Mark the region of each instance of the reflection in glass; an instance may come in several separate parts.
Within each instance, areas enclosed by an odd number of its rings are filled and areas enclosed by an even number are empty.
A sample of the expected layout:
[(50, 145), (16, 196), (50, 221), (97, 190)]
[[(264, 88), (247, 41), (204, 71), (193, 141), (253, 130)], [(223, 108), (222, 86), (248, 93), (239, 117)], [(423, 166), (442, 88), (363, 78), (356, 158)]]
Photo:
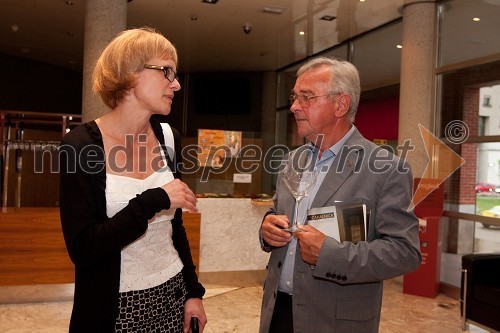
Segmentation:
[[(495, 54), (500, 52), (500, 22), (500, 2), (491, 0), (478, 1), (462, 0), (445, 1), (443, 5), (443, 16), (441, 26), (440, 52), (441, 56), (440, 62), (440, 66), (444, 66)], [(481, 19), (478, 21), (473, 20), (473, 15)]]

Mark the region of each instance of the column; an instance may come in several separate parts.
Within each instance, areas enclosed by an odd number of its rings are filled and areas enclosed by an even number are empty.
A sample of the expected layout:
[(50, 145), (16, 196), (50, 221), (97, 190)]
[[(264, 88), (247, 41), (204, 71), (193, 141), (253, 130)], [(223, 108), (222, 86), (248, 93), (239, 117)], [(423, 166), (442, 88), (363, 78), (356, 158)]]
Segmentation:
[[(277, 92), (276, 83), (277, 77), (275, 72), (264, 72), (262, 80), (262, 91), (261, 124), (261, 133), (263, 141), (263, 149), (262, 162), (264, 167), (265, 161), (265, 155), (275, 143), (276, 113), (276, 98)], [(272, 193), (272, 187), (273, 175), (266, 171), (262, 172), (261, 191), (264, 193)]]
[(96, 62), (102, 51), (116, 34), (121, 31), (126, 29), (127, 9), (127, 1), (123, 0), (109, 0), (105, 1), (97, 0), (85, 0), (85, 27), (84, 50), (83, 77), (82, 116), (84, 122), (95, 119), (103, 115), (109, 110), (101, 100), (99, 96), (95, 95), (92, 90), (92, 73)]
[(434, 1), (418, 0), (405, 0), (403, 7), (403, 30), (401, 60), (400, 103), (399, 120), (399, 134), (398, 141), (399, 145), (403, 145), (404, 141), (410, 139), (411, 145), (415, 146), (415, 150), (408, 153), (407, 159), (411, 166), (414, 177), (421, 177), (427, 164), (428, 159), (420, 133), (418, 123), (434, 133), (435, 103), (435, 84), (436, 44), (435, 39), (437, 35), (436, 18), (437, 5)]

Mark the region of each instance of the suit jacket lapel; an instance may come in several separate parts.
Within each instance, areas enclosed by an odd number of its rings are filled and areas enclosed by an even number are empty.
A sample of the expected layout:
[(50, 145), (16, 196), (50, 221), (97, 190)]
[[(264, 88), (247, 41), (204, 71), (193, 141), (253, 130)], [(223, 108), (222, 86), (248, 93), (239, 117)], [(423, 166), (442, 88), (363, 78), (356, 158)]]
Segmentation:
[(332, 164), (312, 203), (312, 207), (321, 207), (325, 205), (327, 201), (331, 198), (351, 175), (360, 168), (363, 158), (367, 158), (364, 155), (365, 150), (364, 145), (365, 140), (356, 128), (352, 135), (347, 140)]

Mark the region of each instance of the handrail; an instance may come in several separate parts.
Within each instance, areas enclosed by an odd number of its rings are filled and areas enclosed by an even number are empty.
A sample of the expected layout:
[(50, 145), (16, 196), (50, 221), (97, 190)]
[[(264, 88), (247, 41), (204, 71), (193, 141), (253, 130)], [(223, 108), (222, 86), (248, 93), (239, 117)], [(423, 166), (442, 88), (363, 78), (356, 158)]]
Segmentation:
[(9, 110), (0, 110), (0, 113), (10, 114), (17, 115), (39, 116), (56, 117), (62, 117), (64, 116), (77, 118), (77, 119), (82, 117), (82, 115), (78, 114), (55, 113), (29, 111)]
[(40, 125), (55, 126), (60, 128), (61, 139), (72, 127), (82, 123), (82, 115), (72, 114), (9, 110), (0, 110), (0, 155), (2, 159), (0, 164), (0, 168), (3, 172), (3, 176), (0, 182), (0, 186), (2, 193), (1, 203), (2, 207), (6, 207), (8, 202), (9, 184), (9, 167), (10, 151), (15, 149), (16, 155), (11, 157), (15, 159), (15, 167), (16, 176), (15, 185), (17, 189), (15, 192), (15, 203), (16, 207), (20, 207), (21, 189), (21, 182), (22, 154), (18, 154), (21, 151), (37, 149), (36, 147), (49, 145), (50, 146), (57, 147), (61, 142), (48, 140), (24, 140), (25, 131), (28, 127)]
[(454, 211), (449, 211), (445, 210), (442, 215), (448, 217), (456, 218), (470, 221), (477, 222), (485, 223), (497, 226), (500, 226), (500, 218), (496, 218), (467, 213), (458, 212)]

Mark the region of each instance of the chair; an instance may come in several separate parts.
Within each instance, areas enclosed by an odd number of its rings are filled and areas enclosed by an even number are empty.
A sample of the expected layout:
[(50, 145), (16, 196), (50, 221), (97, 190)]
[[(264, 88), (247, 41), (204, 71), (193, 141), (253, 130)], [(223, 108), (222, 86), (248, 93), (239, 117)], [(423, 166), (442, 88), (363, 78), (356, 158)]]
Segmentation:
[(465, 330), (468, 322), (471, 322), (487, 329), (500, 331), (500, 253), (492, 253), (490, 254), (470, 254), (462, 256), (462, 261), (461, 302), (461, 308), (462, 330)]

